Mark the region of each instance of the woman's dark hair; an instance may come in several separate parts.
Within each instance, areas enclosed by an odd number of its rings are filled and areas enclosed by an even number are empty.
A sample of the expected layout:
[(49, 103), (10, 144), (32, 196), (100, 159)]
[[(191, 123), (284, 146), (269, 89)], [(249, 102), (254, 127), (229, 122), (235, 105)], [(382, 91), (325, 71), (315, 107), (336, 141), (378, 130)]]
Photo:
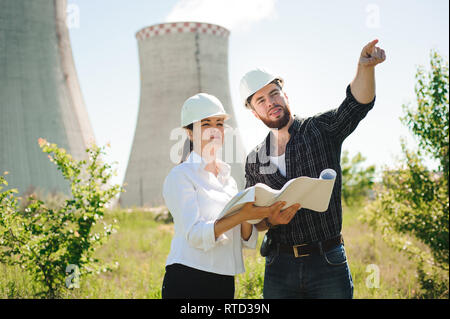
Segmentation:
[[(183, 146), (182, 155), (181, 160), (179, 164), (183, 163), (188, 157), (191, 152), (192, 152), (193, 148), (193, 141), (188, 137), (187, 137)], [(193, 131), (193, 123), (190, 124), (184, 127), (186, 129)]]

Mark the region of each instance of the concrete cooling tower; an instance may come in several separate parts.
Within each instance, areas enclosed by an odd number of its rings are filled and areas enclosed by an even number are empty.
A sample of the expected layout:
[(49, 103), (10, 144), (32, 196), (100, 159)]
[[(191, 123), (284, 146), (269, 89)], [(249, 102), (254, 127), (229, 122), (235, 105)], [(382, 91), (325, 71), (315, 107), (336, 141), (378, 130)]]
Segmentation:
[[(141, 79), (140, 105), (133, 144), (124, 181), (126, 192), (121, 194), (120, 203), (122, 207), (159, 205), (163, 203), (162, 188), (164, 180), (171, 168), (178, 164), (185, 135), (184, 130), (180, 128), (181, 107), (185, 100), (194, 94), (202, 92), (214, 95), (221, 101), (231, 118), (227, 123), (233, 128), (237, 127), (230, 96), (228, 69), (228, 43), (229, 31), (221, 26), (206, 23), (186, 22), (177, 22), (154, 25), (140, 30), (136, 35), (139, 51)], [(231, 129), (226, 131), (222, 158), (232, 166), (232, 174), (241, 189), (244, 185), (244, 168), (245, 154), (239, 134)]]
[(52, 191), (69, 193), (70, 187), (56, 167), (41, 150), (38, 144), (38, 138), (43, 138), (62, 147), (76, 159), (82, 159), (88, 142), (95, 142), (92, 130), (81, 93), (74, 65), (66, 20), (66, 1), (58, 0), (0, 0), (0, 174), (8, 170), (9, 188), (17, 188), (22, 195), (32, 187), (41, 189), (45, 193)]

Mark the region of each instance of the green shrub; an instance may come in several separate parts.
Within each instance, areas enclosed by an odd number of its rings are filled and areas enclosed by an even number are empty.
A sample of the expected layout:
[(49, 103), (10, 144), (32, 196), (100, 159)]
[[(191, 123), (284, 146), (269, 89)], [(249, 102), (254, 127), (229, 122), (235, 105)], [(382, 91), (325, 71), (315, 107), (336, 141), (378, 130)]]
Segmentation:
[[(103, 221), (103, 216), (108, 203), (123, 189), (118, 185), (109, 185), (112, 174), (110, 165), (102, 162), (101, 155), (105, 154), (104, 149), (94, 145), (86, 150), (87, 156), (84, 160), (76, 161), (63, 149), (40, 138), (38, 143), (44, 152), (49, 154), (50, 161), (54, 162), (65, 178), (71, 185), (71, 197), (65, 200), (64, 204), (57, 209), (51, 208), (43, 201), (32, 195), (27, 198), (24, 205), (20, 205), (14, 189), (2, 191), (7, 182), (4, 176), (0, 176), (0, 262), (12, 265), (18, 265), (29, 273), (36, 282), (41, 283), (44, 288), (36, 295), (48, 298), (56, 298), (64, 295), (64, 287), (71, 288), (79, 286), (80, 280), (88, 275), (108, 271), (118, 266), (114, 263), (104, 264), (98, 258), (93, 258), (93, 254), (118, 227), (114, 224), (108, 224)], [(93, 226), (97, 223), (102, 223), (104, 231), (93, 233)]]
[[(369, 205), (363, 219), (375, 228), (380, 229), (385, 239), (395, 247), (408, 253), (411, 259), (416, 261), (418, 274), (422, 287), (422, 298), (448, 298), (449, 276), (449, 202), (448, 173), (449, 156), (448, 152), (449, 104), (448, 87), (449, 83), (448, 66), (436, 52), (431, 52), (431, 69), (428, 73), (420, 66), (417, 72), (416, 77), (417, 81), (415, 90), (417, 98), (417, 107), (413, 108), (403, 105), (406, 115), (401, 119), (410, 129), (418, 141), (420, 149), (416, 151), (408, 150), (405, 144), (402, 140), (403, 160), (395, 170), (384, 170), (382, 180), (382, 185), (375, 201)], [(439, 163), (437, 170), (431, 170), (423, 164), (427, 156)], [(410, 240), (411, 236), (425, 245), (426, 249), (415, 244)]]
[(367, 198), (374, 183), (373, 181), (375, 172), (375, 166), (372, 165), (365, 168), (361, 165), (366, 159), (358, 152), (351, 160), (348, 155), (348, 151), (345, 150), (342, 154), (341, 158), (342, 178), (342, 197), (346, 205), (349, 206), (362, 205), (363, 200)]

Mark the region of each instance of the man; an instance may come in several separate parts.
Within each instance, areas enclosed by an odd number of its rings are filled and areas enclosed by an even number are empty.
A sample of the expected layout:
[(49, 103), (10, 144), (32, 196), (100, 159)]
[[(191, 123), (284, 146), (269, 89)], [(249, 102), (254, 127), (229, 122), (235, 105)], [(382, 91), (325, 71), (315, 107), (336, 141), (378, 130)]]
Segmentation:
[(358, 124), (373, 106), (375, 101), (375, 82), (374, 67), (386, 59), (385, 51), (376, 46), (378, 39), (367, 44), (362, 50), (355, 77), (346, 90), (346, 97), (339, 108), (307, 118), (301, 118), (291, 115), (288, 98), (283, 91), (283, 79), (261, 69), (252, 70), (243, 77), (240, 84), (240, 93), (246, 107), (271, 130), (266, 139), (248, 155), (245, 169), (246, 173), (246, 188), (262, 182), (275, 189), (281, 189), (288, 180), (301, 176), (317, 177), (324, 168), (332, 168), (338, 173), (327, 212), (320, 213), (301, 208), (296, 214), (276, 214), (265, 219), (256, 226), (260, 232), (268, 229), (261, 252), (267, 251), (264, 284), (264, 298), (353, 298), (353, 283), (348, 265), (341, 235), (342, 221), (341, 194), (341, 169), (340, 165), (341, 147), (345, 138), (354, 131)]

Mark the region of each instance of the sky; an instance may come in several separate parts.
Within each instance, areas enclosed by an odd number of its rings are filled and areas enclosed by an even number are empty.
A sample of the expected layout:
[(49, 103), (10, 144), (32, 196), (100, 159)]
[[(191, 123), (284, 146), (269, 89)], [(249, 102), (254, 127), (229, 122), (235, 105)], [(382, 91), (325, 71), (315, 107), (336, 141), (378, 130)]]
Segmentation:
[(387, 60), (376, 67), (376, 105), (361, 122), (356, 130), (344, 141), (343, 148), (352, 156), (359, 152), (366, 158), (365, 165), (375, 165), (379, 168), (395, 165), (401, 154), (400, 137), (406, 137), (409, 146), (414, 147), (414, 141), (408, 130), (400, 121), (403, 104), (415, 105), (415, 73), (419, 65), (429, 66), (430, 49), (437, 50), (448, 62), (449, 50), (449, 2), (445, 0), (412, 0), (382, 1), (348, 0), (344, 1), (258, 0), (68, 0), (68, 22), (74, 59), (87, 110), (98, 146), (110, 143), (106, 161), (119, 163), (114, 165), (118, 173), (113, 182), (122, 184), (132, 146), (139, 106), (140, 82), (138, 50), (135, 33), (144, 27), (160, 23), (178, 21), (195, 21), (219, 24), (229, 29), (229, 72), (231, 96), (238, 126), (247, 133), (241, 137), (247, 152), (262, 141), (269, 130), (240, 104), (239, 81), (246, 72), (255, 67), (265, 67), (283, 78), (285, 82), (284, 90), (289, 98), (291, 111), (301, 117), (309, 116), (338, 107), (345, 97), (345, 89), (355, 76), (358, 59), (364, 45), (374, 39), (379, 39), (378, 46), (386, 51)]

